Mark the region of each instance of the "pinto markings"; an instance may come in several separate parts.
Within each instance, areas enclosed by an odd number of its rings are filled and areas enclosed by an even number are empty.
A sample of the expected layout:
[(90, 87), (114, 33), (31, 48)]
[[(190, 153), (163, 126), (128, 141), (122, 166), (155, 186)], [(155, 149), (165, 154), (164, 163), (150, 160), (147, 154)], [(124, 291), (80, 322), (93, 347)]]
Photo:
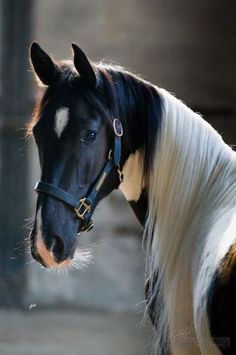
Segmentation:
[(119, 188), (125, 197), (127, 201), (138, 201), (144, 187), (143, 176), (143, 158), (141, 153), (137, 150), (135, 153), (130, 154), (130, 155), (126, 161), (122, 170), (123, 176), (124, 174), (124, 179)]

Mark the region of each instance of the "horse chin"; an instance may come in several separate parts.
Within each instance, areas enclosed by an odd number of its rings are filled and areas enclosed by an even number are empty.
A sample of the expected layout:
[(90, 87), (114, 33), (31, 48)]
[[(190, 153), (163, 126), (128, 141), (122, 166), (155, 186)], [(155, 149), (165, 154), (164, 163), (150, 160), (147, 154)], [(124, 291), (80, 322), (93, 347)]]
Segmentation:
[(70, 259), (65, 260), (61, 262), (57, 262), (53, 256), (50, 257), (52, 258), (46, 260), (36, 251), (37, 252), (33, 251), (32, 250), (32, 254), (33, 258), (45, 268), (48, 269), (57, 269), (65, 267), (71, 266), (72, 260)]

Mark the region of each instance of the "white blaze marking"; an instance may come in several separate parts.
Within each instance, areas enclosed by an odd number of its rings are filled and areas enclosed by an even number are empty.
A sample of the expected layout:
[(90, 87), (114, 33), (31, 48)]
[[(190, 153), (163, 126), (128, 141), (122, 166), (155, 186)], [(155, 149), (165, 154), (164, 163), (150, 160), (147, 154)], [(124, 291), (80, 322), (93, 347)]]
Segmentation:
[(143, 175), (143, 159), (141, 153), (138, 151), (134, 152), (136, 153), (130, 155), (129, 157), (126, 161), (122, 170), (122, 172), (124, 175), (124, 179), (122, 183), (120, 184), (119, 188), (124, 195), (127, 200), (130, 201), (138, 201), (144, 186)]
[(59, 139), (68, 122), (69, 118), (69, 108), (67, 107), (62, 107), (56, 111), (54, 127), (54, 129)]

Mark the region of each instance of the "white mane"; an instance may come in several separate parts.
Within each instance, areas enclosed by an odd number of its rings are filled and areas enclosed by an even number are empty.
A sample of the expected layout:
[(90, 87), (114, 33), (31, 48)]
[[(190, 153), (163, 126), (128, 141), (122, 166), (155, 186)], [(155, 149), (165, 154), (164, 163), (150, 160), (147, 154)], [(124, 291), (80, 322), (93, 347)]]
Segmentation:
[(156, 307), (157, 313), (157, 355), (161, 354), (161, 341), (166, 338), (174, 355), (220, 354), (217, 347), (211, 342), (206, 311), (206, 294), (214, 273), (219, 265), (221, 259), (236, 240), (236, 155), (229, 146), (224, 143), (220, 135), (199, 115), (190, 110), (186, 105), (164, 90), (158, 88), (163, 106), (161, 126), (158, 136), (153, 166), (149, 182), (149, 211), (146, 226), (145, 236), (149, 253), (147, 257), (147, 276), (152, 280), (155, 270), (158, 270), (158, 284), (153, 279), (153, 300), (158, 292)]

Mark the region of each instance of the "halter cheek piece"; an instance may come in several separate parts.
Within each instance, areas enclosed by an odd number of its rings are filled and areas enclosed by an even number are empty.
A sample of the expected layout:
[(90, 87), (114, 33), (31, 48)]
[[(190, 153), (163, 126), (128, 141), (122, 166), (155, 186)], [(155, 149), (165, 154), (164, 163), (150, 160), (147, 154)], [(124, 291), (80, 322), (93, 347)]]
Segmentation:
[(88, 231), (93, 228), (93, 224), (91, 219), (94, 209), (99, 191), (105, 182), (107, 177), (111, 170), (115, 168), (118, 174), (119, 180), (121, 183), (123, 180), (123, 175), (120, 169), (121, 155), (121, 138), (123, 135), (123, 128), (120, 120), (116, 118), (113, 121), (114, 138), (113, 149), (109, 151), (108, 158), (98, 178), (95, 182), (90, 188), (88, 194), (84, 198), (79, 199), (75, 196), (52, 184), (42, 181), (38, 181), (35, 186), (34, 190), (39, 193), (43, 193), (51, 196), (63, 202), (69, 206), (73, 208), (78, 218), (83, 221), (81, 231)]

